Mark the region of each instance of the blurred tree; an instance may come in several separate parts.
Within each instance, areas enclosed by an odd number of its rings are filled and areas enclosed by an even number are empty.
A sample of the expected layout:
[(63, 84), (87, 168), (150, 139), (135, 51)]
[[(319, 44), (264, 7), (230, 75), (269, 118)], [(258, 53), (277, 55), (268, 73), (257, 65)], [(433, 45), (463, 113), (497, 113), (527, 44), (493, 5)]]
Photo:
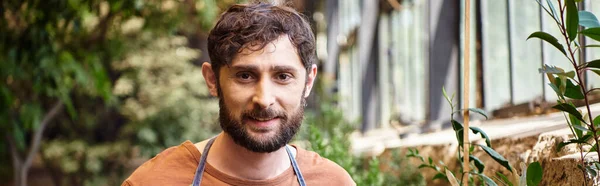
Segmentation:
[[(196, 140), (215, 132), (216, 128), (212, 123), (216, 116), (216, 104), (203, 91), (204, 86), (198, 69), (187, 62), (199, 53), (186, 47), (186, 39), (174, 35), (194, 36), (206, 33), (221, 9), (239, 1), (191, 0), (180, 1), (142, 0), (7, 0), (0, 2), (0, 82), (0, 137), (4, 140), (0, 145), (0, 179), (6, 181), (12, 174), (15, 185), (27, 185), (27, 174), (35, 158), (39, 157), (52, 173), (55, 185), (118, 185), (126, 171), (127, 166), (137, 166), (130, 159), (138, 156), (140, 149), (147, 158), (166, 147), (180, 143), (185, 139)], [(141, 143), (141, 148), (134, 147)], [(38, 156), (41, 147), (42, 154)]]

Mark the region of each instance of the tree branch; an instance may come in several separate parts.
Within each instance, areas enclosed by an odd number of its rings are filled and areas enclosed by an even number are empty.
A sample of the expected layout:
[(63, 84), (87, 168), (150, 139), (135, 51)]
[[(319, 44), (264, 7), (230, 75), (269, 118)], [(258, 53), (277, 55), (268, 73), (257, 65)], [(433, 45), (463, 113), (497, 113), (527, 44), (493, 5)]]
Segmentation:
[(18, 173), (21, 167), (21, 165), (22, 161), (19, 155), (18, 150), (14, 141), (14, 140), (11, 135), (7, 135), (5, 136), (9, 146), (9, 149), (11, 156), (13, 167), (14, 182), (17, 183), (19, 178), (19, 174)]
[(63, 109), (64, 105), (62, 101), (58, 101), (44, 117), (40, 124), (39, 128), (36, 130), (32, 138), (30, 146), (30, 149), (27, 155), (27, 157), (23, 163), (21, 171), (22, 171), (22, 173), (26, 174), (28, 169), (31, 165), (33, 159), (37, 153), (38, 152), (41, 141), (42, 136), (44, 131), (49, 122), (52, 121), (59, 112)]

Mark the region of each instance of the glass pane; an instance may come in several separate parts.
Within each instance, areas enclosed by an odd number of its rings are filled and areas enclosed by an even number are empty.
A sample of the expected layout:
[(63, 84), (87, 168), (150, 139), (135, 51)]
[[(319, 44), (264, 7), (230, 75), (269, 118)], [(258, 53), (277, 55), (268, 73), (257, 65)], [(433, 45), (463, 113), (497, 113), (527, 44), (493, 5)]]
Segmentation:
[(490, 1), (481, 1), (482, 5), (482, 33), (483, 61), (484, 95), (484, 106), (486, 110), (494, 110), (510, 102), (509, 61), (507, 26), (507, 16), (506, 11), (507, 5), (506, 1), (496, 0)]
[(512, 27), (511, 32), (513, 71), (513, 99), (515, 104), (531, 101), (536, 98), (542, 96), (543, 92), (543, 76), (537, 71), (541, 66), (541, 41), (538, 39), (525, 40), (532, 33), (540, 30), (540, 6), (534, 1), (511, 0), (511, 21)]
[[(600, 59), (600, 48), (587, 48), (586, 51), (586, 57), (588, 61), (599, 59)], [(600, 1), (588, 1), (586, 2), (590, 5), (585, 9), (595, 14), (597, 17), (600, 16)], [(592, 88), (599, 88), (600, 86), (600, 78), (597, 74), (593, 73), (589, 73), (588, 78), (590, 86), (589, 86), (588, 90)], [(600, 42), (590, 39), (586, 39), (586, 45), (600, 45)]]

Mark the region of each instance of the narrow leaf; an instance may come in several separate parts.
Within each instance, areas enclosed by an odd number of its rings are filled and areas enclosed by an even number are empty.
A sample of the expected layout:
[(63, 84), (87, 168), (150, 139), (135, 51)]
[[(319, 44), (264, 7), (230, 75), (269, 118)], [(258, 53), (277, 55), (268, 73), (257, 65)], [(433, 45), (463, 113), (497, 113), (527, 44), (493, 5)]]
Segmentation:
[(593, 48), (597, 48), (600, 47), (600, 45), (587, 45), (582, 47), (588, 48), (593, 47)]
[[(569, 114), (568, 113), (569, 117), (569, 118), (571, 125), (576, 126), (582, 126), (581, 121), (574, 117), (573, 115)], [(575, 130), (575, 131), (577, 138), (581, 138), (583, 135), (583, 131), (581, 130)]]
[(483, 116), (487, 119), (489, 119), (487, 114), (484, 110), (477, 108), (469, 108), (468, 110), (472, 111), (473, 112), (477, 113)]
[(432, 179), (433, 180), (439, 179), (443, 179), (447, 180), (447, 179), (446, 175), (445, 175), (441, 173), (437, 173)]
[(480, 136), (485, 139), (486, 143), (486, 144), (488, 147), (492, 147), (491, 145), (491, 141), (488, 135), (481, 129), (477, 127), (469, 127), (474, 134), (476, 134), (480, 133)]
[(512, 182), (508, 179), (506, 175), (505, 175), (500, 172), (496, 172), (496, 175), (505, 183), (509, 185), (507, 186), (513, 186)]
[(543, 169), (540, 164), (539, 162), (532, 162), (527, 168), (527, 174), (526, 172), (527, 178), (527, 186), (538, 186), (541, 181), (543, 174)]
[(590, 68), (600, 69), (600, 59), (596, 59), (598, 60), (589, 61), (591, 62), (587, 62), (583, 65), (585, 66), (583, 67)]
[(595, 27), (597, 28), (589, 28), (582, 31), (580, 32), (584, 35), (588, 37), (597, 41), (600, 41), (600, 27)]
[(452, 172), (447, 169), (446, 170), (446, 175), (448, 179), (448, 180), (452, 186), (460, 186), (459, 182), (457, 180), (453, 174)]
[(501, 155), (491, 148), (486, 146), (476, 144), (479, 146), (491, 157), (497, 162), (510, 171), (512, 171), (512, 168), (507, 160)]
[(442, 87), (442, 92), (444, 97), (449, 104), (450, 105), (452, 106), (453, 104), (451, 99), (449, 98), (445, 89), (445, 87)]
[(498, 186), (492, 179), (488, 177), (483, 174), (478, 174), (483, 180), (486, 184), (486, 185), (491, 186)]
[(479, 173), (483, 173), (485, 166), (483, 162), (479, 159), (476, 157), (472, 155), (469, 155), (470, 162), (471, 161), (473, 161), (478, 170)]
[(557, 23), (559, 19), (558, 16), (560, 15), (558, 15), (556, 10), (552, 2), (550, 1), (552, 0), (546, 0), (546, 1), (548, 5), (551, 10), (552, 15), (556, 22), (557, 20)]
[(579, 113), (575, 107), (569, 104), (565, 103), (561, 103), (552, 107), (553, 108), (566, 112), (573, 115), (575, 117), (581, 121), (584, 121), (582, 117), (581, 113)]
[(589, 28), (600, 27), (600, 23), (597, 18), (593, 13), (586, 11), (582, 11), (579, 11), (579, 25)]
[(574, 0), (566, 0), (566, 6), (567, 14), (566, 19), (567, 17), (567, 23), (566, 27), (568, 36), (570, 41), (572, 41), (576, 38), (579, 25), (579, 18), (578, 9)]
[(594, 126), (598, 126), (600, 123), (600, 115), (599, 115), (594, 118), (592, 124), (593, 122)]
[(557, 146), (556, 152), (560, 152), (564, 146), (575, 143), (578, 144), (586, 143), (586, 141), (575, 139), (571, 140), (569, 140), (564, 142), (560, 142)]
[(543, 40), (549, 43), (555, 47), (565, 55), (566, 55), (566, 52), (563, 46), (564, 45), (561, 45), (555, 37), (545, 32), (538, 31), (531, 34), (527, 39), (534, 38), (538, 38)]
[(585, 126), (579, 125), (573, 125), (573, 127), (577, 130), (579, 130), (583, 132), (588, 132), (589, 131)]

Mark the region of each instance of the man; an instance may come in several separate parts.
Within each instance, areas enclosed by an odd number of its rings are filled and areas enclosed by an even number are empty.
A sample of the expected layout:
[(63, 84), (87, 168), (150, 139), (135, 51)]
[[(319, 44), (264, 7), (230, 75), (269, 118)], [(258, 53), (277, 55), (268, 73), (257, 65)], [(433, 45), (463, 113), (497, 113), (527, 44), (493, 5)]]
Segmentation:
[(307, 21), (292, 8), (260, 3), (244, 5), (234, 5), (223, 14), (208, 36), (208, 51), (212, 62), (203, 64), (202, 71), (211, 95), (219, 97), (220, 112), (219, 119), (223, 132), (214, 138), (195, 144), (187, 141), (179, 146), (169, 148), (142, 165), (122, 185), (288, 185), (355, 185), (348, 173), (334, 162), (321, 157), (316, 153), (287, 144), (295, 134), (300, 126), (303, 118), (306, 97), (308, 97), (317, 75), (315, 44), (314, 36)]

